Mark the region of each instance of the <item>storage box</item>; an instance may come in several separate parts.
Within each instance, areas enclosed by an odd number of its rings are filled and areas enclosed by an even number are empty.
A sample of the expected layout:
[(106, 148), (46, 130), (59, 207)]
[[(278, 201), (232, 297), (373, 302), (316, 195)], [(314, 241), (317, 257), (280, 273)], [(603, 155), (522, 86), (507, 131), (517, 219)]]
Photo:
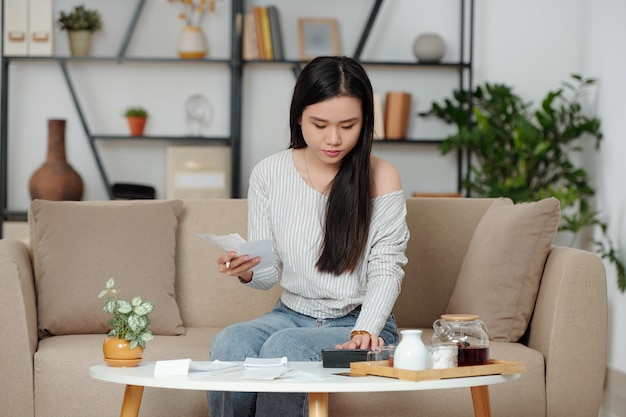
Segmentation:
[(3, 13), (4, 17), (3, 27), (4, 45), (4, 55), (9, 56), (21, 56), (28, 55), (29, 42), (28, 41), (28, 0), (5, 0)]
[(214, 198), (230, 198), (231, 182), (231, 148), (226, 146), (169, 146), (167, 150), (167, 198), (195, 199)]
[(53, 56), (53, 0), (30, 0), (29, 11), (29, 47), (28, 54), (32, 56)]

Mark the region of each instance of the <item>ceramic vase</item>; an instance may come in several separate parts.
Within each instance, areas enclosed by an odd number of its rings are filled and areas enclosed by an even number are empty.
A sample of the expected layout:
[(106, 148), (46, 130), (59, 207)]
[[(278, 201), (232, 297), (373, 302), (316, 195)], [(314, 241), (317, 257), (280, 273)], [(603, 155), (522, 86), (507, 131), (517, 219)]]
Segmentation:
[(126, 340), (114, 337), (107, 337), (103, 343), (103, 348), (104, 359), (107, 364), (114, 367), (132, 367), (136, 366), (141, 362), (143, 353), (143, 347), (138, 346), (131, 350), (130, 347), (130, 342)]
[(83, 182), (80, 176), (67, 161), (66, 157), (65, 142), (65, 129), (66, 121), (61, 119), (50, 119), (48, 122), (48, 145), (46, 162), (33, 173), (29, 181), (29, 188), (31, 199), (39, 199), (60, 201), (63, 200), (81, 200), (83, 193)]
[(446, 48), (445, 43), (442, 37), (435, 33), (425, 33), (418, 36), (414, 42), (413, 49), (415, 55), (419, 62), (424, 62), (428, 63), (431, 62), (435, 63), (441, 61), (445, 53)]
[(387, 92), (385, 106), (385, 138), (394, 140), (406, 138), (409, 124), (411, 110), (412, 98), (411, 93), (397, 91)]
[(184, 26), (179, 38), (178, 53), (181, 58), (188, 59), (200, 59), (205, 57), (207, 53), (207, 47), (204, 35), (201, 28), (197, 26)]
[(412, 370), (423, 370), (428, 368), (429, 356), (428, 351), (421, 338), (422, 334), (422, 330), (401, 330), (402, 337), (400, 343), (396, 346), (394, 357), (394, 367), (399, 369)]
[(91, 32), (86, 30), (78, 30), (76, 31), (68, 31), (68, 35), (71, 55), (77, 57), (88, 56), (90, 50)]

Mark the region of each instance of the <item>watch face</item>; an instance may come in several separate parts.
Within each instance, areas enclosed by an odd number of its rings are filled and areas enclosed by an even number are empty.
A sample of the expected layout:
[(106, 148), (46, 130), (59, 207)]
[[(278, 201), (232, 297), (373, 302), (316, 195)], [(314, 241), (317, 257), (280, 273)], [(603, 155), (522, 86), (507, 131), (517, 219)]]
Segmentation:
[(196, 94), (191, 96), (186, 100), (185, 107), (186, 117), (190, 124), (193, 135), (200, 135), (203, 126), (207, 126), (210, 122), (212, 117), (212, 109), (208, 100), (204, 95)]

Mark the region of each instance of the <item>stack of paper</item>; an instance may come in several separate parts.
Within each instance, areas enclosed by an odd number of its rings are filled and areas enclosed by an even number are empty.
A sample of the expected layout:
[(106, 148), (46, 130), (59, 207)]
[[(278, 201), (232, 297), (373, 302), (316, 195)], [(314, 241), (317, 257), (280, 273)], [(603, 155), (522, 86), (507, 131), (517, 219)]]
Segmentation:
[(175, 359), (173, 360), (164, 360), (156, 361), (154, 373), (155, 377), (168, 376), (187, 376), (190, 372), (215, 375), (242, 370), (243, 368), (240, 363), (235, 363), (219, 361), (217, 360), (209, 362), (205, 361), (197, 362), (190, 359)]
[(286, 356), (281, 358), (246, 358), (244, 362), (244, 371), (242, 379), (249, 379), (272, 380), (277, 378), (289, 372), (288, 363)]

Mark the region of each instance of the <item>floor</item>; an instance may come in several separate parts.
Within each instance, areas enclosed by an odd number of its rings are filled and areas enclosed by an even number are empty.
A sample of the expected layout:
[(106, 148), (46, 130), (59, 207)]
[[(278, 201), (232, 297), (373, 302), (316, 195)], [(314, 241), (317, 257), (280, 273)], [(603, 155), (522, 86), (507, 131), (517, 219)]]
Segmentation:
[[(603, 404), (598, 417), (626, 417), (626, 397), (624, 397), (624, 375), (613, 373), (609, 373), (610, 378), (606, 381), (612, 389), (606, 389), (604, 397)], [(8, 239), (15, 239), (28, 242), (29, 236), (28, 228), (26, 222), (4, 222), (3, 238)]]

